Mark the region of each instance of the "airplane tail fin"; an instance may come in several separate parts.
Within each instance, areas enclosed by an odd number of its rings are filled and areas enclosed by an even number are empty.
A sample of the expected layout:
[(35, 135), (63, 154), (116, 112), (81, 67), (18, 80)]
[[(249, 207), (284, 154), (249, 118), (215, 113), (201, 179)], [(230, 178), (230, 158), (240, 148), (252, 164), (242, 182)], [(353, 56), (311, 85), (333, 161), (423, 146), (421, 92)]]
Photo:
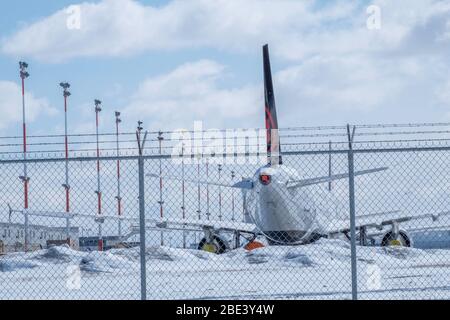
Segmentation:
[(282, 159), (277, 117), (276, 108), (273, 85), (268, 45), (266, 44), (263, 48), (264, 72), (265, 105), (265, 120), (267, 135), (267, 145), (268, 161), (270, 165), (282, 164)]

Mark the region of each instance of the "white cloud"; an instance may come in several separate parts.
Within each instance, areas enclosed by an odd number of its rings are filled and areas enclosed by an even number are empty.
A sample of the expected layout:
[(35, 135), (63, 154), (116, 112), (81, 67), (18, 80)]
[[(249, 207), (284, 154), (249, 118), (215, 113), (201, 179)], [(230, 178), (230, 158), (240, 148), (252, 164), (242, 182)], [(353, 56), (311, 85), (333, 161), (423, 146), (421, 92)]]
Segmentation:
[(219, 85), (219, 81), (225, 76), (224, 66), (209, 60), (203, 60), (195, 62), (188, 63), (178, 67), (170, 73), (145, 80), (134, 94), (129, 103), (123, 110), (124, 117), (134, 120), (138, 119), (145, 120), (147, 126), (155, 130), (171, 128), (188, 128), (197, 120), (203, 120), (205, 127), (246, 127), (259, 124), (261, 119), (254, 117), (259, 111), (262, 115), (262, 88), (251, 86), (240, 88), (224, 88)]
[(67, 28), (67, 20), (70, 16), (65, 8), (50, 16), (23, 28), (3, 41), (2, 52), (16, 56), (26, 56), (53, 62), (77, 57), (98, 56), (117, 56), (130, 55), (146, 51), (201, 47), (209, 47), (234, 51), (253, 51), (263, 43), (270, 42), (276, 54), (288, 59), (302, 59), (313, 54), (344, 54), (350, 52), (369, 52), (391, 50), (397, 46), (416, 28), (442, 17), (442, 24), (429, 26), (445, 30), (439, 37), (431, 37), (428, 41), (434, 43), (450, 41), (448, 34), (450, 4), (437, 0), (373, 1), (381, 8), (382, 18), (381, 30), (371, 31), (366, 28), (367, 15), (366, 11), (367, 3), (360, 1), (336, 1), (324, 4), (318, 1), (274, 0), (175, 0), (162, 7), (146, 6), (134, 0), (104, 0), (98, 3), (80, 3), (81, 25), (80, 30)]
[[(0, 81), (0, 114), (2, 115), (0, 118), (0, 129), (4, 129), (14, 124), (21, 123), (22, 117), (22, 96), (21, 87), (14, 82), (4, 81)], [(57, 113), (57, 110), (50, 106), (49, 102), (44, 98), (37, 98), (31, 93), (26, 93), (25, 100), (26, 98), (26, 103), (27, 121), (31, 122), (35, 120), (40, 116), (45, 115), (53, 115)]]
[[(270, 43), (274, 69), (286, 62), (285, 68), (277, 73), (275, 87), (279, 107), (292, 112), (280, 112), (280, 121), (285, 113), (290, 115), (281, 125), (294, 122), (303, 123), (305, 118), (321, 121), (338, 121), (357, 116), (359, 121), (377, 121), (387, 116), (399, 121), (409, 117), (433, 119), (446, 100), (449, 69), (448, 60), (450, 53), (450, 2), (435, 0), (375, 0), (369, 3), (381, 7), (381, 30), (367, 30), (367, 1), (336, 1), (332, 2), (285, 0), (176, 0), (160, 7), (147, 5), (131, 0), (104, 0), (97, 3), (81, 3), (81, 30), (70, 30), (66, 28), (67, 13), (63, 10), (23, 28), (3, 41), (2, 51), (13, 56), (26, 56), (52, 62), (79, 57), (135, 55), (142, 52), (205, 47), (236, 52), (250, 52), (253, 57), (260, 53), (260, 45), (266, 42)], [(228, 88), (221, 86), (225, 70), (223, 66), (209, 60), (184, 65), (169, 74), (147, 79), (134, 94), (125, 111), (133, 121), (144, 116), (156, 127), (185, 126), (186, 121), (205, 119), (213, 126), (233, 125), (251, 126), (260, 124), (260, 117), (251, 117), (261, 111), (262, 85), (249, 85), (242, 88)], [(375, 110), (379, 117), (374, 119)]]
[(5, 39), (2, 48), (3, 52), (17, 56), (28, 56), (47, 61), (60, 61), (75, 57), (128, 55), (150, 50), (173, 49), (196, 47), (210, 47), (231, 50), (253, 50), (267, 41), (279, 45), (277, 51), (288, 56), (292, 54), (283, 49), (281, 44), (287, 45), (296, 42), (303, 42), (304, 36), (322, 29), (321, 24), (331, 23), (353, 15), (357, 6), (346, 1), (339, 1), (318, 10), (314, 1), (280, 0), (276, 1), (268, 0), (175, 0), (162, 7), (145, 6), (134, 0), (104, 0), (99, 3), (80, 3), (81, 15), (81, 29), (70, 29), (66, 27), (68, 16), (66, 9), (61, 10), (50, 16), (23, 28), (16, 33)]
[[(307, 122), (316, 124), (325, 123), (341, 123), (345, 121), (384, 122), (396, 121), (398, 122), (421, 121), (432, 118), (431, 109), (438, 110), (445, 96), (443, 92), (449, 89), (443, 87), (436, 93), (436, 89), (446, 78), (445, 68), (439, 68), (440, 64), (431, 58), (402, 57), (401, 59), (367, 59), (365, 55), (354, 55), (343, 57), (317, 57), (309, 60), (300, 65), (287, 68), (276, 74), (275, 81), (279, 105), (282, 109), (280, 120), (284, 126)], [(441, 96), (441, 101), (431, 99), (438, 94)], [(419, 112), (423, 117), (417, 120)]]
[(278, 73), (276, 80), (283, 94), (291, 99), (313, 107), (321, 107), (328, 110), (341, 109), (355, 109), (368, 110), (380, 105), (388, 96), (396, 95), (409, 84), (408, 79), (415, 77), (420, 77), (428, 72), (415, 59), (406, 58), (401, 61), (395, 61), (380, 59), (376, 61), (368, 60), (362, 55), (352, 55), (345, 57), (318, 57), (311, 59), (299, 66), (290, 67)]

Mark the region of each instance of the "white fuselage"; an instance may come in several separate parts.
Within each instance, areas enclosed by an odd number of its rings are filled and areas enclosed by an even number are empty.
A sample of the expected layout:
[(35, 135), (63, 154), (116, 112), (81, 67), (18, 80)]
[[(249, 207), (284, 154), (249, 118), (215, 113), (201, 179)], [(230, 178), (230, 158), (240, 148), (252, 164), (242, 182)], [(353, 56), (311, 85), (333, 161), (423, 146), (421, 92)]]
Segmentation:
[[(246, 216), (247, 222), (253, 222), (272, 244), (287, 244), (306, 243), (312, 241), (321, 231), (320, 219), (318, 210), (311, 191), (307, 188), (288, 188), (287, 186), (289, 181), (298, 180), (299, 176), (296, 170), (283, 165), (268, 166), (258, 169), (253, 179), (254, 187), (245, 194), (245, 200)], [(262, 183), (260, 179), (262, 175), (270, 177), (270, 182), (267, 184)]]

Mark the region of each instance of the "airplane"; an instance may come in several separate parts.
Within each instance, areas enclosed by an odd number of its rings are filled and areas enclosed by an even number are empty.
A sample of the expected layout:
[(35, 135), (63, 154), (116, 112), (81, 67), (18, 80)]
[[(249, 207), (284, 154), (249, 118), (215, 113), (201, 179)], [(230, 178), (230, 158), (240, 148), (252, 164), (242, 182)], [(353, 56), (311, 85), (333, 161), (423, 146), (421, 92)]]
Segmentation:
[[(234, 188), (241, 189), (243, 195), (245, 223), (237, 223), (218, 221), (178, 220), (164, 219), (157, 223), (157, 227), (167, 229), (184, 230), (188, 227), (203, 229), (204, 237), (198, 245), (198, 249), (220, 254), (230, 250), (229, 242), (220, 234), (224, 232), (235, 232), (235, 241), (234, 248), (239, 247), (239, 236), (244, 234), (251, 235), (245, 248), (254, 249), (265, 245), (256, 240), (257, 236), (263, 236), (267, 241), (269, 245), (301, 245), (311, 243), (321, 238), (338, 238), (343, 236), (348, 239), (350, 231), (349, 221), (341, 220), (329, 221), (325, 226), (319, 223), (318, 215), (325, 213), (319, 211), (315, 206), (313, 193), (306, 187), (310, 186), (348, 178), (350, 174), (346, 173), (303, 179), (299, 177), (296, 170), (283, 163), (273, 83), (268, 44), (263, 46), (264, 84), (265, 94), (265, 124), (267, 135), (267, 164), (257, 170), (251, 179), (240, 181), (234, 184), (227, 184), (211, 181), (192, 179), (184, 179), (174, 176), (161, 176), (157, 174), (148, 174), (149, 177)], [(383, 231), (381, 245), (386, 246), (391, 245), (412, 246), (412, 240), (406, 231), (399, 228), (400, 223), (418, 219), (424, 219), (431, 218), (434, 222), (442, 216), (450, 214), (450, 212), (443, 212), (435, 214), (424, 214), (411, 217), (401, 217), (398, 210), (389, 212), (370, 214), (356, 217), (358, 235), (358, 239), (361, 245), (366, 245), (375, 241), (367, 231), (373, 229), (378, 233)], [(355, 176), (378, 173), (387, 170), (387, 166), (354, 172)]]

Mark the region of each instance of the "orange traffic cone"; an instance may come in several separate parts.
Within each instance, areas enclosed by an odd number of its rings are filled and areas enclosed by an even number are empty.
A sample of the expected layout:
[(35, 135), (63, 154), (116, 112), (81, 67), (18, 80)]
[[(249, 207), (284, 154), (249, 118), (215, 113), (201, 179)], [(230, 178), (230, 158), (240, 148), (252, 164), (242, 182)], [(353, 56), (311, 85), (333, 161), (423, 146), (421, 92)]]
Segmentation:
[(246, 250), (251, 251), (256, 249), (265, 247), (261, 242), (257, 241), (252, 241), (248, 243), (244, 248)]

